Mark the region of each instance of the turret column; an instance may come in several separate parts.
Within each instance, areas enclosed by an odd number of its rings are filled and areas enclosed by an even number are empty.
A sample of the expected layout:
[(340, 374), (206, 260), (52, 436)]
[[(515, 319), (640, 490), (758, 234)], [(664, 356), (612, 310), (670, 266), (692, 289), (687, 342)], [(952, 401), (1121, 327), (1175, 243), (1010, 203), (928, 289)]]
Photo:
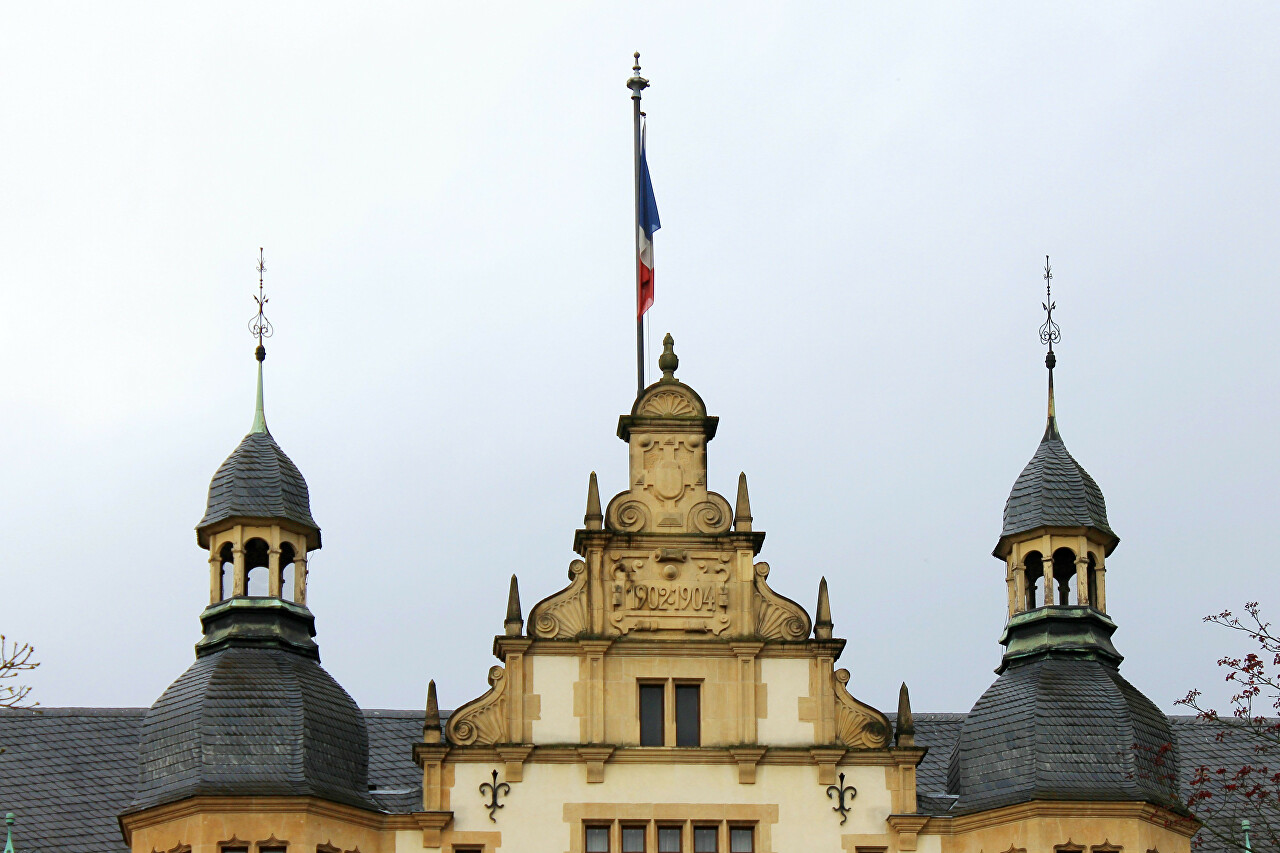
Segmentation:
[(247, 594), (247, 579), (245, 565), (245, 555), (243, 547), (239, 544), (233, 545), (233, 596), (243, 596)]

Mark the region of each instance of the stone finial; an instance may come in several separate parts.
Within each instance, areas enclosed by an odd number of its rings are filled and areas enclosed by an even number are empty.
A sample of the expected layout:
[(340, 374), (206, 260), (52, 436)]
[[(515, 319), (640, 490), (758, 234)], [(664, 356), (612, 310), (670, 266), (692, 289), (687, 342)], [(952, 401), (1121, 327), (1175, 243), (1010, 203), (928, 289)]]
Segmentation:
[(746, 475), (740, 472), (735, 506), (734, 525), (735, 531), (744, 532), (752, 532), (752, 518), (749, 499)]
[(679, 364), (679, 360), (674, 351), (674, 337), (668, 332), (663, 339), (663, 351), (658, 360), (658, 365), (663, 373), (662, 381), (675, 381), (674, 373)]
[(431, 744), (437, 744), (443, 742), (443, 734), (437, 696), (435, 681), (430, 679), (428, 687), (423, 732), (423, 742)]
[(914, 747), (914, 721), (910, 705), (909, 692), (904, 681), (900, 688), (895, 735), (895, 746), (904, 747)]
[(603, 526), (603, 517), (596, 472), (592, 471), (590, 475), (586, 511), (584, 517), (584, 527), (589, 530), (600, 530)]
[(816, 619), (814, 623), (814, 636), (818, 639), (831, 639), (833, 635), (833, 624), (826, 578), (822, 576), (819, 586), (816, 613)]
[(517, 577), (513, 574), (510, 581), (509, 594), (505, 621), (504, 626), (506, 636), (515, 637), (521, 636), (523, 632), (523, 620), (519, 595)]

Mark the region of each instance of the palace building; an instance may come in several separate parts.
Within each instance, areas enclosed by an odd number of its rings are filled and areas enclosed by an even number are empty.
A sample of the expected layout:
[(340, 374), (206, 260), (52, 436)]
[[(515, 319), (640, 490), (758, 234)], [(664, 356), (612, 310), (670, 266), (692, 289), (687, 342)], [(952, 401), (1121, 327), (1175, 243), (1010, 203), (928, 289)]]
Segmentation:
[(752, 515), (745, 474), (729, 500), (708, 481), (708, 454), (719, 424), (699, 393), (677, 377), (678, 361), (670, 334), (658, 363), (663, 376), (643, 390), (616, 427), (628, 455), (628, 478), (606, 502), (592, 472), (565, 584), (546, 571), (523, 581), (539, 598), (526, 612), (513, 576), (486, 692), (448, 714), (438, 709), (432, 683), (425, 712), (363, 711), (321, 665), (315, 617), (307, 605), (308, 555), (322, 544), (305, 480), (267, 428), (262, 395), (263, 347), (258, 348), (258, 394), (252, 428), (214, 475), (196, 537), (208, 565), (209, 597), (194, 661), (148, 710), (62, 709), (0, 714), (0, 806), (18, 812), (17, 849), (46, 852), (96, 849), (138, 853), (782, 853), (814, 850), (859, 853), (1186, 853), (1198, 825), (1178, 804), (1178, 757), (1213, 749), (1188, 718), (1168, 718), (1123, 677), (1107, 611), (1106, 572), (1117, 543), (1100, 487), (1066, 449), (1052, 411), (1053, 350), (1049, 350), (1049, 412), (1043, 438), (1010, 493), (994, 554), (1004, 569), (990, 576), (991, 593), (1008, 599), (999, 675), (967, 714), (913, 715), (905, 684), (896, 709), (876, 709), (859, 700), (845, 668), (826, 588), (798, 591), (761, 559), (765, 537)]

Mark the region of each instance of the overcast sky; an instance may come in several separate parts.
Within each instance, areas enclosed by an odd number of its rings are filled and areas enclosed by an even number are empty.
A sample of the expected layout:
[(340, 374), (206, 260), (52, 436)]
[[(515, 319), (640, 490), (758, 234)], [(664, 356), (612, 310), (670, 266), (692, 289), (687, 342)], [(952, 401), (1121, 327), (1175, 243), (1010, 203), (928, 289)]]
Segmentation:
[(0, 332), (2, 631), (38, 648), (35, 696), (44, 705), (148, 706), (190, 663), (208, 593), (207, 562), (194, 537), (210, 477), (252, 422), (255, 257), (265, 246), (271, 322), (266, 397), (271, 431), (306, 476), (326, 547), (313, 556), (310, 588), (324, 664), (363, 707), (421, 708), (429, 677), (449, 708), (482, 692), (513, 571), (527, 607), (563, 587), (592, 469), (606, 498), (625, 487), (626, 452), (614, 429), (634, 398), (631, 103), (625, 85), (634, 49), (643, 51), (650, 164), (661, 216), (652, 340), (673, 332), (684, 378), (722, 420), (709, 452), (711, 487), (730, 497), (745, 470), (773, 588), (810, 606), (825, 574), (854, 695), (890, 711), (905, 679), (919, 711), (967, 711), (994, 678), (1005, 606), (1004, 565), (991, 557), (1007, 492), (1043, 433), (1042, 262), (1052, 255), (1059, 324), (1058, 414), (1066, 445), (1102, 486), (1120, 545), (1108, 563), (1108, 600), (1127, 677), (1165, 709), (1193, 686), (1221, 695), (1216, 657), (1244, 647), (1200, 617), (1254, 599), (1280, 617), (1273, 538), (1277, 511), (1276, 370), (1279, 16), (1273, 4), (664, 4), (10, 4), (0, 22)]

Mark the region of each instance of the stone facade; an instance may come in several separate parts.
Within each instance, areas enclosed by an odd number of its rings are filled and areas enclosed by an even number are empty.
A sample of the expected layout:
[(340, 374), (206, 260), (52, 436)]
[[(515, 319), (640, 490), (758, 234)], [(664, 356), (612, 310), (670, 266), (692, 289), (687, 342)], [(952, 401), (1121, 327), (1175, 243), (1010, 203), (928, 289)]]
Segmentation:
[[(404, 745), (422, 771), (421, 802), (403, 810), (388, 808), (349, 788), (327, 796), (316, 780), (347, 777), (325, 764), (324, 749), (360, 750), (359, 734), (329, 746), (321, 729), (288, 729), (285, 710), (266, 720), (246, 719), (243, 743), (232, 725), (202, 767), (223, 786), (188, 788), (166, 799), (162, 783), (120, 818), (133, 853), (417, 853), (421, 851), (553, 853), (779, 853), (812, 850), (873, 853), (1186, 852), (1196, 825), (1160, 787), (1111, 784), (1085, 741), (1054, 744), (1062, 757), (1036, 750), (1057, 730), (1027, 724), (1026, 769), (997, 751), (1026, 733), (1003, 728), (1020, 713), (991, 702), (1047, 702), (1041, 671), (1066, 671), (1088, 690), (1091, 676), (1121, 685), (1104, 607), (1103, 561), (1119, 539), (1087, 518), (1077, 527), (1034, 523), (1034, 509), (1019, 508), (1020, 527), (1004, 533), (995, 553), (1006, 565), (1010, 618), (1002, 676), (969, 718), (992, 720), (960, 733), (949, 791), (918, 791), (917, 770), (927, 751), (917, 743), (906, 687), (894, 719), (858, 700), (848, 671), (836, 667), (846, 642), (834, 636), (825, 580), (812, 612), (773, 588), (786, 583), (758, 558), (766, 536), (753, 525), (746, 476), (740, 475), (734, 502), (710, 489), (706, 454), (718, 427), (699, 394), (675, 377), (678, 362), (667, 335), (660, 379), (643, 391), (617, 427), (630, 459), (626, 486), (604, 505), (591, 473), (582, 527), (575, 532), (567, 586), (546, 593), (523, 617), (517, 580), (512, 578), (503, 633), (494, 639), (490, 689), (446, 716), (437, 711), (433, 684), (419, 743)], [(305, 603), (305, 552), (320, 546), (318, 532), (298, 523), (295, 518), (229, 516), (200, 533), (213, 569), (202, 656), (226, 647), (263, 650), (249, 655), (314, 655)], [(281, 770), (291, 781), (250, 782), (259, 763), (247, 732), (258, 721), (276, 738), (306, 738), (319, 763)], [(246, 596), (246, 540), (252, 535), (266, 543), (270, 585), (266, 597)], [(1115, 730), (1146, 710), (1141, 695), (1116, 685)], [(1054, 597), (1065, 575), (1050, 556), (1069, 547), (1077, 600)], [(157, 720), (173, 700), (161, 698), (144, 727), (144, 743), (165, 744)], [(1019, 479), (1016, 495), (1037, 493), (1041, 467), (1053, 473), (1052, 458)], [(297, 570), (292, 600), (282, 601), (285, 564)], [(220, 707), (211, 693), (198, 697), (202, 708)], [(1043, 764), (1066, 780), (1036, 776)]]

